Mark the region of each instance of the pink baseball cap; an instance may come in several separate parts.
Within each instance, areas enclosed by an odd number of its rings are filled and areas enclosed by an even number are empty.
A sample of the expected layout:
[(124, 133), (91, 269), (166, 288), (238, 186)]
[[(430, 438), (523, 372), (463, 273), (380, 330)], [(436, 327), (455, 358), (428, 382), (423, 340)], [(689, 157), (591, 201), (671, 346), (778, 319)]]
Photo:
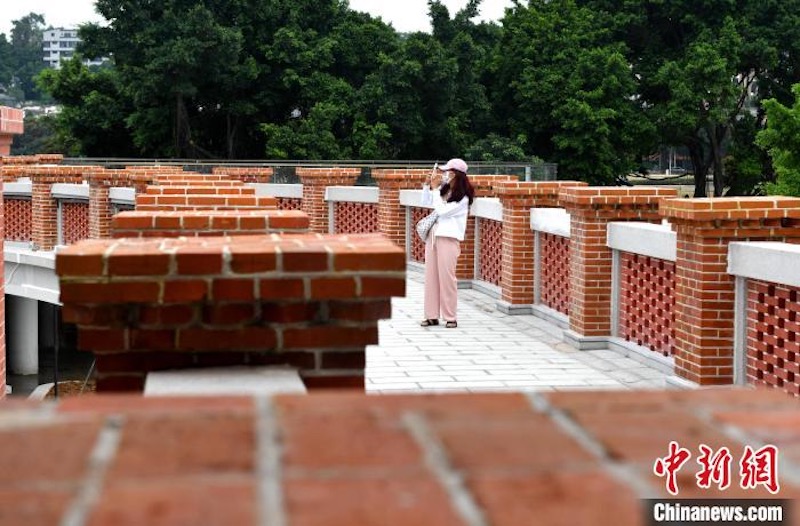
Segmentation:
[(445, 165), (439, 168), (441, 171), (456, 170), (467, 174), (468, 167), (467, 163), (463, 160), (459, 158), (453, 158), (448, 161)]

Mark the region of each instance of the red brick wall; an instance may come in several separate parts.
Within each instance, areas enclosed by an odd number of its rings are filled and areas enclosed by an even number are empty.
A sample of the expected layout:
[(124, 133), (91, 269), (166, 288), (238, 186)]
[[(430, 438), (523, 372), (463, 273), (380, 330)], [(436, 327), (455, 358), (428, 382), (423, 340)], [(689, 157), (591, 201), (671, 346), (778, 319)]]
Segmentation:
[(540, 291), (540, 303), (569, 317), (570, 287), (570, 243), (569, 238), (541, 232), (541, 255), (542, 259), (540, 273), (541, 284)]
[(273, 168), (269, 167), (235, 167), (221, 166), (212, 168), (212, 174), (225, 175), (234, 178), (246, 183), (269, 183), (273, 175)]
[(794, 396), (800, 396), (800, 289), (753, 280), (748, 280), (747, 337), (747, 356), (746, 360), (747, 382), (753, 385), (777, 388)]
[(430, 214), (431, 210), (426, 208), (415, 207), (411, 207), (411, 243), (410, 260), (419, 263), (424, 263), (425, 259), (425, 245), (416, 233), (415, 226), (422, 218)]
[(302, 210), (307, 213), (311, 221), (310, 228), (311, 232), (324, 233), (329, 232), (327, 203), (325, 199), (325, 188), (329, 186), (353, 186), (361, 172), (360, 168), (343, 168), (339, 167), (327, 168), (315, 168), (297, 167), (297, 174), (303, 185), (303, 193)]
[(28, 242), (32, 240), (32, 203), (31, 199), (21, 199), (12, 197), (5, 200), (5, 212), (6, 217), (5, 234), (5, 239), (11, 241)]
[(479, 272), (476, 279), (490, 283), (496, 286), (501, 286), (503, 265), (502, 256), (502, 222), (480, 218), (479, 221)]
[(503, 205), (502, 258), (503, 262), (502, 291), (502, 300), (512, 305), (531, 305), (534, 301), (534, 277), (535, 271), (534, 248), (534, 235), (530, 225), (530, 209), (536, 207), (560, 207), (558, 200), (559, 193), (562, 188), (573, 186), (586, 186), (586, 183), (572, 181), (550, 182), (532, 182), (500, 181), (493, 184), (494, 193), (500, 198)]
[(676, 264), (672, 262), (630, 253), (621, 253), (621, 284), (620, 297), (619, 336), (628, 341), (636, 343), (664, 356), (674, 355), (675, 329), (675, 284)]
[(750, 241), (764, 240), (787, 241), (800, 239), (800, 199), (792, 198), (756, 198), (675, 199), (664, 203), (662, 212), (670, 221), (677, 234), (675, 342), (675, 365), (677, 374), (701, 385), (730, 384), (733, 380), (734, 302), (734, 278), (727, 273), (728, 244), (733, 240)]
[(678, 191), (673, 188), (655, 188), (569, 187), (561, 190), (560, 201), (571, 215), (570, 261), (570, 329), (579, 335), (588, 336), (609, 336), (611, 332), (611, 251), (607, 245), (607, 224), (612, 221), (660, 221), (658, 210), (660, 201), (669, 197), (677, 197)]
[(302, 210), (302, 199), (296, 198), (289, 198), (277, 197), (279, 210)]
[(89, 217), (89, 204), (83, 202), (61, 201), (61, 216), (63, 244), (72, 244), (84, 239), (90, 238)]
[[(774, 391), (609, 392), (481, 395), (379, 396), (328, 394), (263, 399), (220, 397), (143, 398), (130, 396), (65, 398), (56, 405), (3, 405), (0, 416), (16, 422), (0, 429), (0, 461), (6, 477), (20, 487), (4, 502), (3, 513), (7, 524), (35, 525), (77, 522), (99, 526), (130, 524), (186, 524), (251, 526), (269, 524), (361, 526), (375, 524), (400, 525), (637, 525), (645, 523), (642, 497), (670, 498), (665, 479), (654, 475), (655, 460), (667, 457), (672, 439), (693, 456), (676, 474), (680, 499), (793, 499), (800, 489), (794, 479), (779, 474), (780, 492), (772, 496), (762, 485), (750, 490), (741, 489), (738, 463), (746, 446), (757, 452), (766, 440), (779, 448), (781, 465), (797, 463), (797, 402)], [(700, 445), (732, 452), (731, 486), (723, 491), (712, 481), (709, 489), (698, 488)], [(549, 411), (532, 410), (532, 400)], [(103, 473), (102, 485), (91, 474)]]
[(392, 241), (405, 249), (406, 239), (406, 209), (400, 203), (400, 190), (421, 189), (424, 181), (430, 171), (426, 169), (419, 170), (405, 169), (391, 169), (381, 170), (377, 169), (372, 172), (373, 178), (377, 181), (379, 188), (378, 223), (378, 229)]
[(258, 210), (215, 211), (209, 210), (187, 210), (185, 211), (139, 211), (121, 212), (114, 217), (112, 224), (114, 238), (137, 237), (177, 237), (182, 236), (197, 237), (283, 233), (300, 233), (308, 230), (309, 220), (306, 214), (300, 211)]
[(378, 226), (379, 210), (378, 205), (370, 203), (334, 202), (334, 233), (340, 234), (351, 233), (375, 233), (379, 232)]
[(364, 387), (365, 347), (378, 341), (377, 320), (391, 316), (390, 297), (405, 294), (405, 259), (403, 251), (379, 235), (349, 236), (285, 235), (279, 238), (256, 236), (138, 240), (90, 240), (68, 247), (56, 255), (56, 272), (60, 278), (64, 320), (78, 325), (80, 349), (95, 352), (99, 391), (140, 390), (148, 370), (248, 364), (257, 365), (287, 364), (298, 368), (307, 387)]

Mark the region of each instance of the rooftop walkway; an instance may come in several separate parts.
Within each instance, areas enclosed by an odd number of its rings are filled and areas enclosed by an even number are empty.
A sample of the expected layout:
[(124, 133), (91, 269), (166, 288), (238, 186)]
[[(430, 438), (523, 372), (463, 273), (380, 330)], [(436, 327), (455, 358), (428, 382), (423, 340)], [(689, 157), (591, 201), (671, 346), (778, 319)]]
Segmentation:
[(581, 389), (664, 389), (666, 374), (613, 351), (578, 351), (563, 342), (561, 329), (533, 315), (509, 316), (496, 310), (494, 299), (483, 293), (468, 289), (459, 291), (459, 328), (447, 330), (443, 325), (427, 328), (418, 326), (422, 317), (423, 285), (421, 272), (408, 271), (406, 297), (392, 299), (392, 319), (379, 322), (380, 344), (367, 348), (366, 390), (371, 393), (539, 391), (561, 391)]

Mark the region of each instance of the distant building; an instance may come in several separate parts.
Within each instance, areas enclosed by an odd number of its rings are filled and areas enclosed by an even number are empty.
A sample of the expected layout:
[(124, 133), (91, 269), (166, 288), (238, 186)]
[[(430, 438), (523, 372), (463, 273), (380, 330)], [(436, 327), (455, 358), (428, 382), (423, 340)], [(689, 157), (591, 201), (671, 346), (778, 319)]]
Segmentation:
[[(77, 45), (80, 41), (77, 28), (56, 28), (54, 29), (48, 29), (43, 31), (43, 60), (48, 66), (59, 70), (62, 61), (71, 59), (75, 52)], [(100, 65), (107, 61), (107, 57), (102, 59), (85, 60), (82, 62), (88, 66), (95, 66)]]

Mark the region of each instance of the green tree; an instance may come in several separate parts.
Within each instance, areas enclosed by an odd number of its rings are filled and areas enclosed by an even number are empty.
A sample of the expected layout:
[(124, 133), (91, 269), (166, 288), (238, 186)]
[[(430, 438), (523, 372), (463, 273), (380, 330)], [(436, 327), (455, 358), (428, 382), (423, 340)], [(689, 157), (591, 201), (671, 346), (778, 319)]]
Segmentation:
[(130, 132), (126, 125), (126, 117), (132, 113), (132, 102), (124, 95), (117, 70), (106, 67), (93, 70), (82, 64), (77, 56), (63, 62), (60, 69), (47, 69), (38, 77), (39, 85), (61, 103), (61, 110), (55, 119), (55, 135), (51, 143), (53, 150), (70, 156), (115, 157), (136, 156), (139, 152), (134, 147)]
[(627, 49), (613, 34), (614, 19), (606, 13), (577, 5), (574, 0), (531, 0), (526, 7), (518, 3), (503, 18), (504, 34), (496, 56), (493, 101), (500, 122), (506, 123), (501, 135), (527, 137), (526, 150), (559, 164), (559, 176), (609, 185), (638, 165), (638, 159), (653, 142), (653, 129), (637, 96), (637, 82), (626, 57)]
[[(763, 113), (759, 110), (758, 99), (770, 93), (783, 93), (788, 84), (796, 81), (798, 72), (797, 54), (800, 31), (797, 14), (800, 3), (796, 0), (679, 0), (667, 2), (644, 2), (629, 0), (579, 0), (580, 4), (613, 17), (615, 38), (625, 43), (627, 50), (626, 58), (637, 78), (638, 93), (664, 145), (685, 145), (690, 153), (695, 175), (695, 196), (706, 196), (706, 175), (713, 174), (714, 195), (722, 195), (728, 186), (732, 192), (747, 193), (744, 182), (731, 179), (734, 175), (752, 178), (754, 163), (762, 162), (751, 147), (755, 129), (763, 125)], [(755, 116), (755, 128), (740, 123)], [(726, 148), (740, 158), (734, 159), (724, 157)], [(726, 167), (737, 167), (732, 174), (726, 174)]]
[(771, 99), (764, 101), (767, 117), (767, 127), (759, 133), (757, 140), (758, 144), (767, 150), (772, 160), (777, 176), (776, 182), (767, 185), (767, 192), (774, 195), (800, 196), (800, 84), (796, 84), (793, 88), (795, 98), (792, 107), (785, 106), (775, 99)]
[(35, 78), (45, 67), (43, 59), (43, 40), (44, 18), (42, 14), (31, 13), (18, 20), (13, 21), (11, 32), (11, 62), (13, 70), (13, 82), (25, 100), (38, 100), (43, 95), (38, 91)]

